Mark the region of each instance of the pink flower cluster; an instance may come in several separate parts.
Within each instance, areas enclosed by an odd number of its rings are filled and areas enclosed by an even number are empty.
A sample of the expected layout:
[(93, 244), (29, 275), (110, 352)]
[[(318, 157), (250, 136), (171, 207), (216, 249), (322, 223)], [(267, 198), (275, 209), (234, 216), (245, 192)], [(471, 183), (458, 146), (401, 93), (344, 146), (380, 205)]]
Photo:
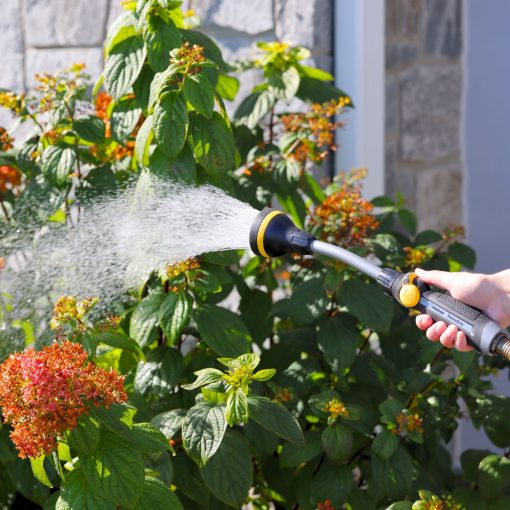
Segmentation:
[(91, 405), (98, 406), (103, 405), (107, 407), (114, 402), (120, 403), (126, 401), (127, 395), (123, 387), (123, 377), (114, 370), (105, 370), (87, 361), (87, 354), (80, 344), (65, 341), (60, 344), (55, 343), (38, 351), (27, 349), (23, 352), (11, 354), (0, 367), (0, 404), (5, 422), (12, 424), (11, 438), (19, 451), (19, 457), (36, 457), (43, 453), (48, 454), (55, 450), (58, 438), (75, 427), (79, 418)]

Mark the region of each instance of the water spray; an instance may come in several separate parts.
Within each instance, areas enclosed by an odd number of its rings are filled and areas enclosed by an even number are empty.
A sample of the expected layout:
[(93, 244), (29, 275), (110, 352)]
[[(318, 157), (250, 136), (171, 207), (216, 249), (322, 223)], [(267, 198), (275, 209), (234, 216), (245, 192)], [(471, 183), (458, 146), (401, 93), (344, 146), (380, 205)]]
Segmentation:
[(338, 246), (317, 240), (314, 236), (298, 228), (288, 216), (277, 210), (266, 208), (258, 214), (252, 224), (249, 235), (250, 246), (253, 252), (264, 257), (275, 257), (290, 253), (322, 255), (346, 263), (372, 278), (390, 295), (406, 308), (430, 315), (433, 319), (443, 321), (448, 325), (452, 324), (465, 333), (469, 344), (480, 353), (491, 355), (500, 355), (510, 362), (510, 334), (479, 310), (468, 305), (454, 298), (448, 293), (432, 289), (412, 272), (405, 274), (390, 268), (382, 268), (366, 259)]

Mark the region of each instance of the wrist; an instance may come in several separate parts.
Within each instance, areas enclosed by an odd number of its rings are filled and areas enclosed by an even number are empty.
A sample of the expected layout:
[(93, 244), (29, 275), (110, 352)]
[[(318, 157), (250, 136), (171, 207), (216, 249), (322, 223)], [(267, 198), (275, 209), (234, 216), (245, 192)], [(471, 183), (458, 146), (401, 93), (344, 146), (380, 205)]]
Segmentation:
[(487, 275), (487, 278), (494, 287), (495, 291), (494, 299), (499, 305), (500, 312), (504, 318), (503, 322), (507, 324), (510, 323), (510, 268), (491, 275)]

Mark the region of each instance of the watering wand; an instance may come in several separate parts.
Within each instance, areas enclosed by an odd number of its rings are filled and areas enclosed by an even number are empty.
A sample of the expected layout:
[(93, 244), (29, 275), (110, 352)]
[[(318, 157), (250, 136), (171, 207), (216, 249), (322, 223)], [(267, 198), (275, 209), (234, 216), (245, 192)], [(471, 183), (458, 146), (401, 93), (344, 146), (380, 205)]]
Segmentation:
[(403, 306), (429, 315), (435, 320), (441, 320), (448, 325), (452, 324), (465, 333), (469, 344), (482, 354), (499, 355), (510, 361), (510, 334), (479, 310), (453, 298), (449, 293), (430, 289), (428, 285), (418, 279), (414, 273), (404, 273), (388, 268), (382, 268), (359, 256), (343, 248), (318, 240), (312, 235), (298, 228), (286, 214), (274, 209), (266, 208), (257, 215), (251, 227), (249, 235), (250, 246), (255, 254), (267, 257), (277, 257), (286, 253), (313, 254), (323, 255), (343, 262), (357, 269), (377, 281), (387, 293), (391, 295)]

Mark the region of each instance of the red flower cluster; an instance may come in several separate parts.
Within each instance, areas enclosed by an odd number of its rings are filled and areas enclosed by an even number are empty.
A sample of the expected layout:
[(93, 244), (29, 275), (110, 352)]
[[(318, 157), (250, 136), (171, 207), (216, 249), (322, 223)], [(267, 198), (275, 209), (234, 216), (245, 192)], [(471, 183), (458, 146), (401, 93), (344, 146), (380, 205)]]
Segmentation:
[(33, 457), (53, 452), (57, 445), (57, 438), (65, 432), (74, 428), (80, 416), (87, 412), (87, 408), (92, 405), (109, 407), (110, 403), (126, 401), (127, 395), (123, 388), (123, 377), (114, 370), (107, 371), (87, 362), (87, 354), (80, 344), (65, 341), (61, 344), (55, 343), (38, 351), (28, 349), (22, 352), (11, 354), (0, 367), (0, 402), (5, 422), (12, 424), (11, 438), (19, 451), (19, 457)]
[(13, 148), (14, 137), (13, 139), (6, 130), (5, 128), (1, 127), (0, 128), (0, 151), (7, 151)]
[(6, 165), (2, 165), (0, 168), (0, 192), (5, 192), (9, 189), (13, 189), (21, 184), (21, 175), (16, 168)]
[(327, 499), (323, 502), (318, 502), (317, 509), (318, 510), (335, 510), (330, 499)]

